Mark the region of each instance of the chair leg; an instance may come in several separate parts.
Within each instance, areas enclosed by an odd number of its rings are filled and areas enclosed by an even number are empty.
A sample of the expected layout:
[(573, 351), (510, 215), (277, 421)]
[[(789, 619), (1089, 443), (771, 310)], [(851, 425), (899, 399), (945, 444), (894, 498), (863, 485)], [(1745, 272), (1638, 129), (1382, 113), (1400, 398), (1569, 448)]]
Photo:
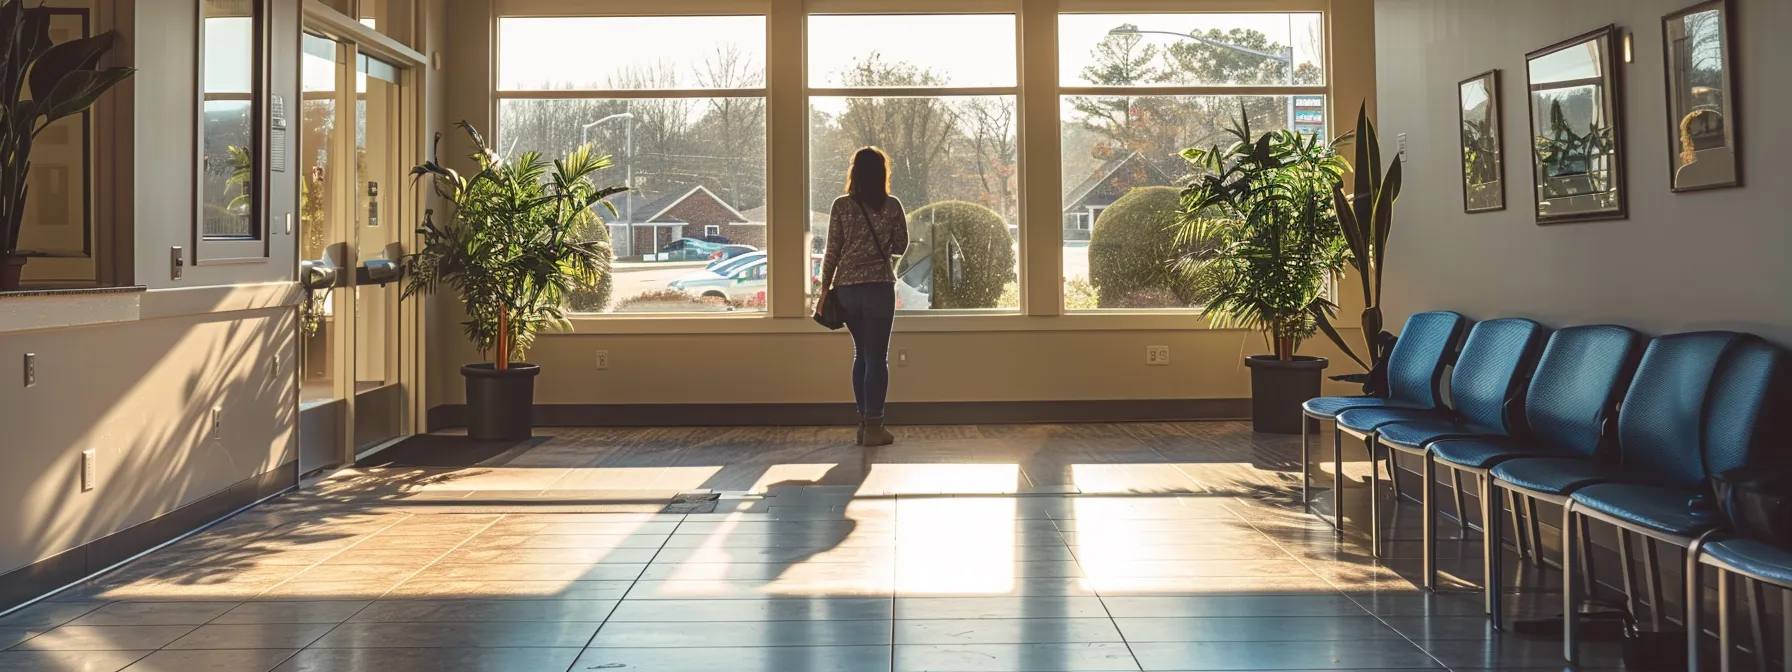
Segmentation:
[(1622, 584), (1625, 596), (1625, 606), (1629, 614), (1635, 619), (1638, 612), (1632, 555), (1632, 545), (1631, 534), (1622, 528), (1617, 528), (1618, 546)]
[(1528, 496), (1522, 496), (1522, 500), (1526, 510), (1526, 517), (1529, 522), (1529, 531), (1532, 563), (1537, 569), (1545, 566), (1541, 536), (1541, 528), (1537, 513), (1536, 499)]
[[(1518, 559), (1522, 566), (1531, 549), (1531, 542), (1527, 534), (1527, 526), (1523, 510), (1520, 505), (1520, 496), (1514, 491), (1497, 488), (1497, 492), (1503, 493), (1504, 501), (1503, 506), (1510, 508), (1512, 512), (1513, 538)], [(1500, 526), (1504, 526), (1504, 510), (1498, 512), (1501, 519)], [(1482, 475), (1482, 478), (1491, 479), (1491, 473)]]
[(1423, 476), (1424, 484), (1422, 502), (1422, 556), (1423, 586), (1425, 590), (1434, 592), (1438, 589), (1436, 559), (1436, 464), (1430, 452), (1423, 454)]
[(1301, 502), (1304, 512), (1311, 514), (1309, 484), (1310, 478), (1309, 465), (1311, 464), (1310, 425), (1314, 420), (1303, 411), (1301, 419), (1301, 457), (1300, 470), (1302, 479), (1301, 486)]
[(1381, 509), (1382, 496), (1380, 478), (1380, 463), (1378, 457), (1378, 445), (1375, 434), (1371, 433), (1365, 440), (1365, 444), (1371, 466), (1370, 509), (1371, 556), (1380, 560), (1384, 554), (1384, 546), (1383, 513)]
[(1387, 454), (1387, 461), (1393, 493), (1393, 500), (1397, 505), (1400, 501), (1401, 485), (1401, 480), (1397, 457), (1391, 449)]
[(1732, 648), (1733, 644), (1731, 636), (1732, 580), (1730, 573), (1720, 568), (1717, 573), (1718, 583), (1718, 628), (1720, 652), (1719, 657), (1719, 669), (1724, 672), (1732, 671)]
[[(1470, 526), (1468, 514), (1466, 508), (1466, 500), (1460, 470), (1451, 468), (1450, 473), (1453, 492), (1453, 504), (1459, 527), (1459, 540), (1467, 540), (1470, 536)], [(1486, 519), (1482, 519), (1483, 529), (1486, 524)], [(1429, 459), (1429, 451), (1426, 458)]]
[(1562, 529), (1563, 533), (1562, 558), (1563, 588), (1563, 653), (1565, 661), (1572, 666), (1578, 663), (1579, 606), (1581, 589), (1579, 583), (1583, 578), (1577, 570), (1578, 554), (1575, 541), (1579, 536), (1576, 530), (1577, 522), (1572, 500), (1564, 503)]
[(1336, 534), (1339, 539), (1344, 538), (1345, 534), (1344, 500), (1343, 489), (1344, 480), (1343, 469), (1343, 462), (1341, 454), (1341, 432), (1334, 420), (1333, 442), (1332, 446), (1334, 467), (1333, 478), (1333, 514), (1336, 524)]
[(1582, 574), (1584, 579), (1583, 585), (1586, 599), (1593, 599), (1598, 595), (1596, 567), (1591, 552), (1593, 545), (1590, 530), (1590, 520), (1581, 519), (1576, 527), (1576, 538), (1580, 547), (1578, 557)]
[(1749, 593), (1752, 641), (1757, 672), (1769, 672), (1769, 653), (1765, 633), (1765, 591), (1762, 583), (1741, 575), (1740, 580), (1744, 581)]
[[(1481, 512), (1483, 522), (1483, 587), (1486, 611), (1494, 631), (1503, 630), (1503, 588), (1502, 549), (1503, 516), (1498, 513), (1501, 509), (1490, 473), (1481, 473), (1479, 477)], [(1484, 521), (1502, 521), (1491, 524)]]
[(1792, 588), (1780, 588), (1782, 605), (1781, 609), (1782, 637), (1782, 646), (1781, 651), (1783, 672), (1792, 672)]
[(1658, 545), (1656, 539), (1644, 536), (1643, 558), (1644, 586), (1650, 611), (1650, 621), (1652, 630), (1656, 632), (1662, 631), (1665, 607), (1660, 573), (1657, 570)]
[(1702, 625), (1703, 611), (1703, 599), (1701, 567), (1697, 560), (1696, 548), (1700, 543), (1695, 541), (1693, 549), (1689, 549), (1686, 557), (1685, 578), (1686, 593), (1684, 597), (1686, 609), (1685, 625), (1687, 641), (1686, 645), (1688, 665), (1688, 672), (1701, 672), (1701, 657), (1700, 652), (1703, 639)]

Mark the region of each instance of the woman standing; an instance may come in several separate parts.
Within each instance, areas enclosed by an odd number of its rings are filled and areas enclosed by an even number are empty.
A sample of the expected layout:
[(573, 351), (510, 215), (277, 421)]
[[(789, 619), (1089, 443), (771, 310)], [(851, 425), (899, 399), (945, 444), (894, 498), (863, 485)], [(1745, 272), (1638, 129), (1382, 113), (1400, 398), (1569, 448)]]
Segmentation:
[(828, 291), (838, 298), (846, 326), (854, 340), (855, 352), (852, 378), (859, 419), (858, 443), (863, 446), (885, 446), (895, 441), (884, 425), (884, 410), (889, 381), (888, 354), (895, 311), (894, 259), (909, 246), (906, 219), (902, 205), (889, 192), (889, 157), (879, 148), (867, 147), (856, 150), (846, 179), (846, 193), (832, 204), (821, 280), (824, 296), (817, 306), (823, 305)]

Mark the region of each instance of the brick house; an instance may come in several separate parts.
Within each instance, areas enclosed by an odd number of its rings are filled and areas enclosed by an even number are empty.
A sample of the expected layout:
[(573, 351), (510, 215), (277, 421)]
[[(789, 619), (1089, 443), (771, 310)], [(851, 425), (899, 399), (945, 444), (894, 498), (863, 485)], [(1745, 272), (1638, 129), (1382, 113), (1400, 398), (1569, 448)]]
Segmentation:
[(734, 243), (764, 248), (766, 240), (765, 222), (751, 220), (707, 188), (700, 186), (650, 199), (636, 193), (632, 213), (628, 209), (627, 197), (619, 195), (610, 199), (621, 215), (610, 222), (612, 240), (624, 241), (631, 225), (634, 231), (633, 246), (620, 246), (619, 253), (624, 256), (636, 256), (657, 251), (676, 239), (720, 236)]
[(1173, 186), (1175, 181), (1137, 151), (1124, 157), (1107, 161), (1092, 175), (1070, 192), (1070, 197), (1066, 199), (1063, 214), (1064, 241), (1089, 241), (1094, 223), (1104, 209), (1134, 188), (1156, 186)]

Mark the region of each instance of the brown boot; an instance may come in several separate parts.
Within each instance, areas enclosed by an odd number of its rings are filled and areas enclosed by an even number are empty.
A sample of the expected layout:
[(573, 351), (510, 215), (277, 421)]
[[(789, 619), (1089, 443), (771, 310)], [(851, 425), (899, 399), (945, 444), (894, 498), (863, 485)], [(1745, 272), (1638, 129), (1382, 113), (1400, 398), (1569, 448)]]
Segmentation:
[(895, 442), (895, 437), (885, 428), (883, 416), (867, 416), (864, 427), (863, 435), (860, 441), (860, 446), (871, 447), (888, 446)]
[(863, 445), (865, 439), (867, 420), (867, 416), (860, 412), (855, 442), (856, 445)]

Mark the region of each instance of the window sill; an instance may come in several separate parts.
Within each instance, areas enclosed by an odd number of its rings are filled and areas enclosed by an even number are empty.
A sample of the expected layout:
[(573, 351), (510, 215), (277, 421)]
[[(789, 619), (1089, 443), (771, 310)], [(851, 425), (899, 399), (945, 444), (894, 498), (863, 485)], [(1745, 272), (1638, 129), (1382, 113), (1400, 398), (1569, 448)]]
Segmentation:
[(0, 293), (0, 333), (30, 331), (133, 321), (140, 318), (141, 298), (146, 290), (143, 286), (119, 287), (54, 289), (50, 288), (36, 288)]
[[(1075, 313), (1058, 316), (1034, 316), (1012, 313), (997, 314), (959, 313), (933, 315), (908, 313), (898, 314), (894, 328), (897, 333), (931, 333), (1067, 331), (1173, 331), (1214, 330), (1198, 311), (1178, 310), (1157, 312)], [(832, 333), (807, 318), (774, 318), (761, 313), (744, 315), (628, 316), (573, 316), (568, 319), (574, 327), (570, 332), (542, 332), (544, 337), (639, 334), (644, 335), (680, 334), (703, 335), (809, 334), (822, 335)]]

